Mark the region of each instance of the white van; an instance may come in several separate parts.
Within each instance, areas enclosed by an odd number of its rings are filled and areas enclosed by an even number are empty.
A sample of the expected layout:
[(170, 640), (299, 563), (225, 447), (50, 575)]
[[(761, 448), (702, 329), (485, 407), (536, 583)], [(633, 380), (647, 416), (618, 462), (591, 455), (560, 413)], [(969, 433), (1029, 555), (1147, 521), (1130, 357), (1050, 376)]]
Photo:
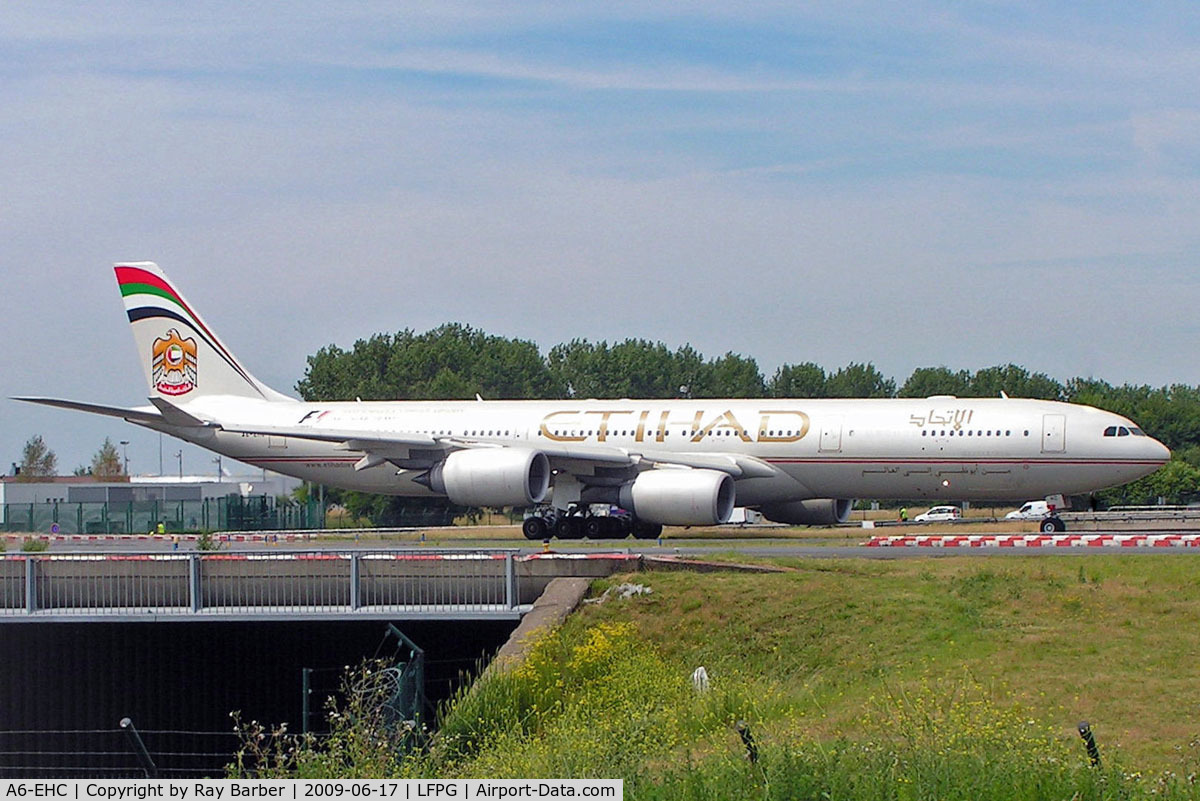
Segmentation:
[(1028, 501), (1018, 509), (1010, 512), (1005, 515), (1005, 519), (1016, 520), (1025, 520), (1042, 519), (1050, 514), (1050, 509), (1046, 501), (1042, 500)]

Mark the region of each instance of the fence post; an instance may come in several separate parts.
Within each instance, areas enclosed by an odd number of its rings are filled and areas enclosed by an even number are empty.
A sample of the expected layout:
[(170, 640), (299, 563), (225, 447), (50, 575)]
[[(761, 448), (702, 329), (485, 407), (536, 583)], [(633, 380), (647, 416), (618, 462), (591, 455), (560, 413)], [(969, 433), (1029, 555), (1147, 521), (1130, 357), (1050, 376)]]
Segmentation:
[(311, 714), (310, 705), (312, 668), (304, 667), (302, 670), (302, 711), (301, 734), (309, 734), (309, 723)]
[(139, 761), (147, 779), (157, 778), (157, 768), (130, 718), (126, 717), (119, 722), (120, 728), (128, 735), (132, 747)]
[(360, 568), (360, 556), (356, 551), (350, 555), (350, 609), (355, 610), (360, 609), (361, 603), (360, 580), (361, 579)]
[(188, 579), (190, 607), (193, 613), (198, 612), (202, 609), (201, 566), (201, 554), (197, 553), (189, 554), (189, 581)]
[(508, 553), (505, 560), (505, 581), (506, 603), (509, 610), (517, 608), (519, 599), (517, 591), (517, 587), (514, 554)]
[(35, 612), (37, 608), (36, 589), (35, 557), (31, 555), (25, 555), (25, 589), (26, 613), (31, 614)]

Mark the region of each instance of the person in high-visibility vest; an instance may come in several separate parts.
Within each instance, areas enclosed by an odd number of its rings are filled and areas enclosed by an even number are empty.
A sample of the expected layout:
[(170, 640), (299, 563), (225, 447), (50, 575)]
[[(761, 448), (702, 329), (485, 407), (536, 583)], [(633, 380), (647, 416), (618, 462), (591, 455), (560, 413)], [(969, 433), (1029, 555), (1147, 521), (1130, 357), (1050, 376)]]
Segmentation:
[(157, 524), (156, 529), (156, 533), (159, 535), (165, 535), (165, 523), (160, 520)]
[(906, 507), (901, 507), (899, 511), (899, 518), (900, 522), (907, 522), (908, 518), (908, 512)]

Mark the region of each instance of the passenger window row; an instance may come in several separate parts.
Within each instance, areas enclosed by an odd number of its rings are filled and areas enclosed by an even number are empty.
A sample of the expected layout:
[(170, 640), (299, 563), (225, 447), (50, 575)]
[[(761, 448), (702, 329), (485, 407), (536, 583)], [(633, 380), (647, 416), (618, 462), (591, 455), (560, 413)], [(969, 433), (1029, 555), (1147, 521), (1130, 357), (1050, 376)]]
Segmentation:
[[(978, 430), (974, 431), (970, 430), (964, 431), (947, 430), (933, 431), (922, 429), (921, 436), (967, 436), (990, 437), (994, 436), (998, 437), (1002, 436), (1007, 437), (1012, 436), (1012, 430)], [(1024, 430), (1022, 435), (1028, 438), (1030, 431)]]

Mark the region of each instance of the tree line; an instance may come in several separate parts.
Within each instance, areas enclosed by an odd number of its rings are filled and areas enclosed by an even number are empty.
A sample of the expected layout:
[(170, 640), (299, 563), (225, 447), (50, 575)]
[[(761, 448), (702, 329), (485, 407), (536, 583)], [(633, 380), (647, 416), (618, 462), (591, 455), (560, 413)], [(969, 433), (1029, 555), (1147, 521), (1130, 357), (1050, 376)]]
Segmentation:
[[(16, 474), (17, 480), (31, 482), (56, 476), (58, 468), (57, 456), (41, 435), (34, 435), (23, 446), (20, 460), (14, 463), (17, 467)], [(121, 480), (127, 477), (121, 458), (116, 446), (107, 436), (99, 449), (93, 456), (90, 466), (80, 465), (74, 469), (73, 476), (92, 476), (98, 480)]]
[[(1133, 484), (1098, 494), (1102, 504), (1181, 503), (1200, 498), (1200, 387), (1181, 384), (1159, 387), (1126, 384), (1117, 386), (1096, 378), (1074, 378), (1065, 382), (1011, 363), (969, 371), (939, 366), (916, 368), (901, 385), (868, 362), (854, 362), (831, 371), (813, 362), (784, 363), (768, 378), (753, 358), (730, 352), (709, 359), (688, 344), (673, 349), (661, 342), (632, 338), (613, 343), (577, 339), (552, 347), (546, 354), (532, 341), (496, 336), (466, 325), (448, 324), (420, 333), (408, 329), (358, 340), (349, 350), (330, 344), (308, 357), (306, 371), (295, 387), (305, 400), (404, 400), (471, 399), (477, 394), (490, 399), (632, 398), (915, 398), (944, 394), (965, 397), (1022, 397), (1082, 403), (1125, 415), (1172, 449), (1172, 460), (1162, 470)], [(414, 507), (413, 499), (397, 499), (331, 490), (329, 497), (381, 525), (395, 522), (397, 509)], [(39, 434), (27, 442), (18, 462), (22, 479), (31, 480), (57, 474), (57, 457)], [(125, 474), (116, 446), (107, 437), (89, 466), (77, 466), (73, 474), (120, 480)]]
[[(832, 371), (812, 362), (786, 363), (765, 377), (754, 358), (730, 352), (709, 359), (688, 344), (673, 349), (661, 342), (632, 338), (613, 343), (577, 339), (553, 346), (545, 355), (533, 341), (497, 336), (454, 322), (419, 334), (411, 329), (359, 339), (349, 350), (330, 344), (308, 357), (305, 374), (295, 387), (305, 400), (404, 400), (471, 399), (477, 394), (489, 399), (628, 398), (917, 398), (944, 394), (962, 397), (1020, 397), (1081, 403), (1123, 414), (1172, 449), (1172, 461), (1157, 473), (1125, 487), (1099, 494), (1103, 504), (1186, 502), (1200, 495), (1200, 387), (1180, 384), (1155, 388), (1145, 385), (1114, 385), (1100, 379), (1077, 377), (1064, 382), (1012, 363), (969, 371), (937, 366), (916, 368), (901, 385), (868, 362), (854, 362)], [(374, 500), (371, 507), (377, 511), (387, 503)]]

